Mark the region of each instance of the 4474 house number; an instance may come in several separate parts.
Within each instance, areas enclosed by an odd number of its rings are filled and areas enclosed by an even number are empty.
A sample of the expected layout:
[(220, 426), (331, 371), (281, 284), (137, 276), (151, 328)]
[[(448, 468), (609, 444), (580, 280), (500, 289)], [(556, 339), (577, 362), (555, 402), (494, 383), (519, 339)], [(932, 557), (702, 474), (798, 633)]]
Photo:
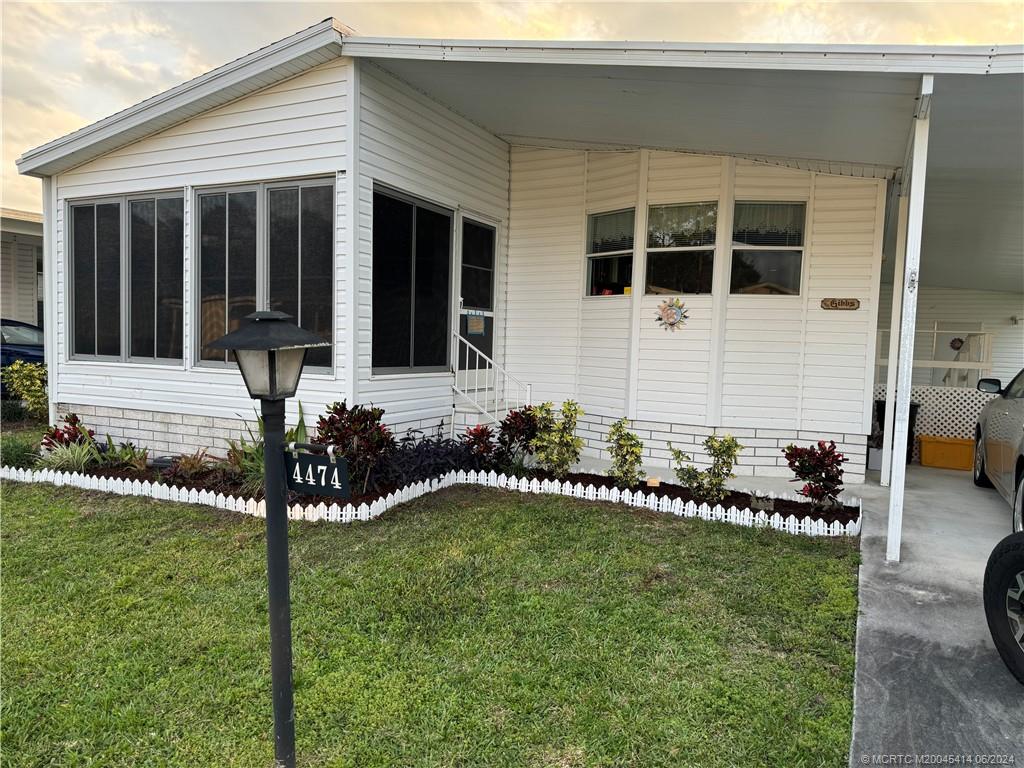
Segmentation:
[(295, 454), (286, 450), (285, 457), (288, 487), (293, 491), (308, 495), (318, 495), (345, 498), (350, 497), (347, 463), (345, 459), (305, 453)]

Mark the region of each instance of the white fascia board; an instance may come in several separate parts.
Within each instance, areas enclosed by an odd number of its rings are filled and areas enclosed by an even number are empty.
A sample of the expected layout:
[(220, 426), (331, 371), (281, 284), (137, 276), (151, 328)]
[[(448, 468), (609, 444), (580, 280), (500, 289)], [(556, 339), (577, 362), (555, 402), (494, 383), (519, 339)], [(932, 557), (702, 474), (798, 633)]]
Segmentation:
[(342, 46), (344, 55), (358, 57), (461, 61), (684, 67), (826, 71), (983, 74), (1021, 72), (1024, 67), (1024, 46), (903, 46), (720, 44), (577, 41), (513, 41), (429, 40), (394, 38), (346, 37)]
[[(279, 71), (278, 81), (294, 75), (288, 69), (288, 64), (321, 52), (333, 56), (341, 56), (341, 40), (351, 31), (330, 18), (298, 33), (249, 54), (92, 124), (26, 152), (15, 163), (20, 174), (44, 177), (61, 172), (90, 159), (89, 148), (124, 134), (127, 138), (126, 143), (142, 137), (134, 133), (150, 124), (158, 131), (180, 121), (174, 119), (177, 114), (183, 119), (193, 116), (186, 111), (199, 100), (223, 98), (222, 104), (232, 101), (243, 95), (236, 91), (228, 95), (228, 89), (237, 88), (256, 90), (267, 85), (267, 81), (257, 84), (254, 79)], [(206, 106), (204, 110), (221, 105), (214, 103)]]

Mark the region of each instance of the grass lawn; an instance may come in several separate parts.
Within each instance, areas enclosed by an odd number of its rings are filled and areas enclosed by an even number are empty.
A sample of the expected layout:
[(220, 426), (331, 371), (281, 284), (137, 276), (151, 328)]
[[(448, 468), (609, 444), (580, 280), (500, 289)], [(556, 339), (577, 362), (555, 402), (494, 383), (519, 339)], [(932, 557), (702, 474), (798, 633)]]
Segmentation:
[[(351, 525), (292, 523), (291, 536), (296, 718), (300, 766), (788, 766), (845, 766), (850, 737), (858, 554), (854, 542), (818, 540), (627, 510), (620, 507), (475, 488), (456, 488), (422, 498), (369, 523)], [(4, 483), (2, 530), (2, 758), (4, 766), (271, 766), (272, 752), (263, 522), (209, 509), (35, 485)]]

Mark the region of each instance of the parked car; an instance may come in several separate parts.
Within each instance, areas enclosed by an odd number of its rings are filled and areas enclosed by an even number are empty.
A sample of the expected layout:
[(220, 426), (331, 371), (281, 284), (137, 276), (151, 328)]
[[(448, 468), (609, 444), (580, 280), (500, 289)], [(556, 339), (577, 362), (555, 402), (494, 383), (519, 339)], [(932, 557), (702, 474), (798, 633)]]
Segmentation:
[[(0, 319), (0, 371), (17, 360), (34, 363), (44, 363), (43, 341), (44, 337), (42, 329), (32, 324), (10, 319)], [(0, 396), (7, 397), (6, 386), (0, 383)]]
[(1005, 664), (1018, 681), (1024, 684), (1024, 533), (1017, 532), (1003, 539), (992, 551), (985, 570), (983, 593), (987, 621), (994, 644)]
[(984, 406), (978, 418), (975, 431), (974, 482), (977, 486), (994, 487), (1012, 507), (1012, 531), (1017, 532), (1024, 530), (1024, 449), (1024, 370), (1023, 368), (1004, 389), (999, 379), (985, 378), (978, 380), (977, 387), (980, 391), (999, 395)]

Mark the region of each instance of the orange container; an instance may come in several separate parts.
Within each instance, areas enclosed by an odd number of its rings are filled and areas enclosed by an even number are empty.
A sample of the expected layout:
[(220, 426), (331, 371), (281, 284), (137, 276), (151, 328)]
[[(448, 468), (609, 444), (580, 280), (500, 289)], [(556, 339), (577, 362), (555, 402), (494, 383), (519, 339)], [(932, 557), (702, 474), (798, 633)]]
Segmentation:
[(921, 463), (924, 466), (960, 470), (971, 470), (973, 466), (974, 452), (974, 442), (969, 439), (919, 435)]

